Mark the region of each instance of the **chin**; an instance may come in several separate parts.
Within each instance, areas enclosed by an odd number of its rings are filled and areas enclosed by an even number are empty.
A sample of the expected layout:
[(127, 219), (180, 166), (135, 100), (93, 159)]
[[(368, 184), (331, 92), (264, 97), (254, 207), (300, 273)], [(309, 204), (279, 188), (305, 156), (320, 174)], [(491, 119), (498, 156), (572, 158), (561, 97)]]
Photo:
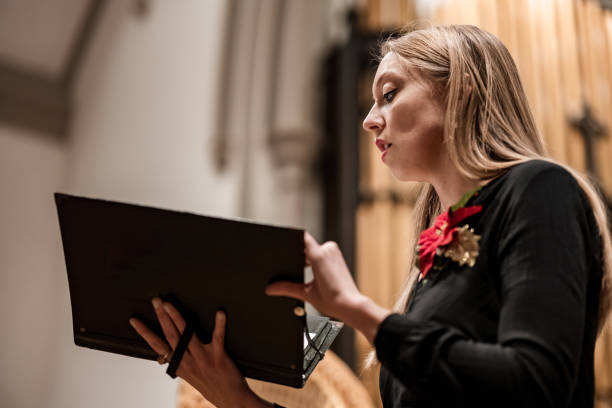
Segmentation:
[(426, 180), (422, 177), (421, 172), (414, 170), (405, 169), (405, 168), (400, 169), (396, 169), (390, 168), (391, 173), (394, 178), (399, 181), (404, 182), (422, 182)]

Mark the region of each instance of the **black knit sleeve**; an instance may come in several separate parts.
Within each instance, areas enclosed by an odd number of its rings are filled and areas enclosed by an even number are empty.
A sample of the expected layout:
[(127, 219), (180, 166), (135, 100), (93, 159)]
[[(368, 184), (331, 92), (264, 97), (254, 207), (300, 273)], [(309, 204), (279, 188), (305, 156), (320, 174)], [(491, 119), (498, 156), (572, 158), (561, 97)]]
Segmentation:
[(524, 182), (500, 223), (500, 238), (495, 256), (500, 289), (501, 306), (498, 319), (497, 342), (487, 343), (474, 341), (452, 326), (434, 321), (414, 321), (407, 315), (391, 314), (381, 324), (375, 339), (375, 346), (379, 360), (392, 375), (424, 399), (461, 406), (461, 401), (500, 407), (567, 407), (576, 380), (582, 346), (587, 302), (586, 297), (589, 267), (589, 238), (594, 233), (588, 221), (590, 210), (578, 185), (571, 175), (559, 167), (553, 167), (537, 174)]

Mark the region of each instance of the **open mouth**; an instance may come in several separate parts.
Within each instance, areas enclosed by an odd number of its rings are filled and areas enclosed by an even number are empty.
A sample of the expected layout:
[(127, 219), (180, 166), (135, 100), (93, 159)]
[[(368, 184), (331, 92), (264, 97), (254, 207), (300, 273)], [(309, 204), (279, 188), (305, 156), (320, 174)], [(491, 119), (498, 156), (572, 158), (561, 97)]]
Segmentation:
[(380, 140), (376, 140), (375, 143), (378, 148), (381, 152), (384, 152), (389, 149), (388, 148), (392, 146), (392, 144), (379, 139)]

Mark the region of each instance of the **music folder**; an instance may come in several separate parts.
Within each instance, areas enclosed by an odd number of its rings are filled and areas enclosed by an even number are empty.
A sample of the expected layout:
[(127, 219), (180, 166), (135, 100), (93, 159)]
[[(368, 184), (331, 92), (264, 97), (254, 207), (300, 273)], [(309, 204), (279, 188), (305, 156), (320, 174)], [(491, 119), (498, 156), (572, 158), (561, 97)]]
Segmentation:
[(145, 359), (156, 360), (158, 356), (131, 327), (128, 321), (130, 317), (138, 317), (163, 339), (164, 337), (151, 305), (151, 298), (158, 296), (173, 303), (194, 326), (199, 339), (205, 343), (210, 341), (216, 310), (223, 309), (227, 315), (225, 349), (245, 377), (301, 388), (343, 326), (325, 317), (305, 314), (304, 303), (296, 299), (266, 296), (264, 289), (270, 283), (281, 280), (304, 282), (304, 253), (303, 230), (214, 217), (57, 193), (55, 197), (65, 258), (71, 303), (75, 345)]

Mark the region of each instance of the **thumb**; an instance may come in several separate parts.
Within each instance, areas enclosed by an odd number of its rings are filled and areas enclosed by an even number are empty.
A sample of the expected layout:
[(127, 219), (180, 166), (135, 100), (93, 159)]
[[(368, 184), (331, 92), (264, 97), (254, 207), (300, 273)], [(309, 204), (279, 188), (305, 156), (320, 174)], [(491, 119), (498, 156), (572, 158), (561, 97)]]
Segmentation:
[(320, 246), (316, 240), (311, 234), (306, 231), (304, 231), (304, 243), (306, 252), (311, 252), (316, 249)]
[(220, 353), (224, 350), (224, 342), (226, 326), (226, 313), (220, 310), (216, 312), (215, 319), (215, 325), (213, 330), (212, 339), (211, 343), (212, 343), (214, 348)]
[(284, 282), (278, 282), (271, 284), (266, 287), (265, 292), (268, 296), (284, 296), (298, 299), (304, 301), (306, 300), (306, 292), (305, 290), (306, 284), (301, 283), (297, 283), (282, 281)]

